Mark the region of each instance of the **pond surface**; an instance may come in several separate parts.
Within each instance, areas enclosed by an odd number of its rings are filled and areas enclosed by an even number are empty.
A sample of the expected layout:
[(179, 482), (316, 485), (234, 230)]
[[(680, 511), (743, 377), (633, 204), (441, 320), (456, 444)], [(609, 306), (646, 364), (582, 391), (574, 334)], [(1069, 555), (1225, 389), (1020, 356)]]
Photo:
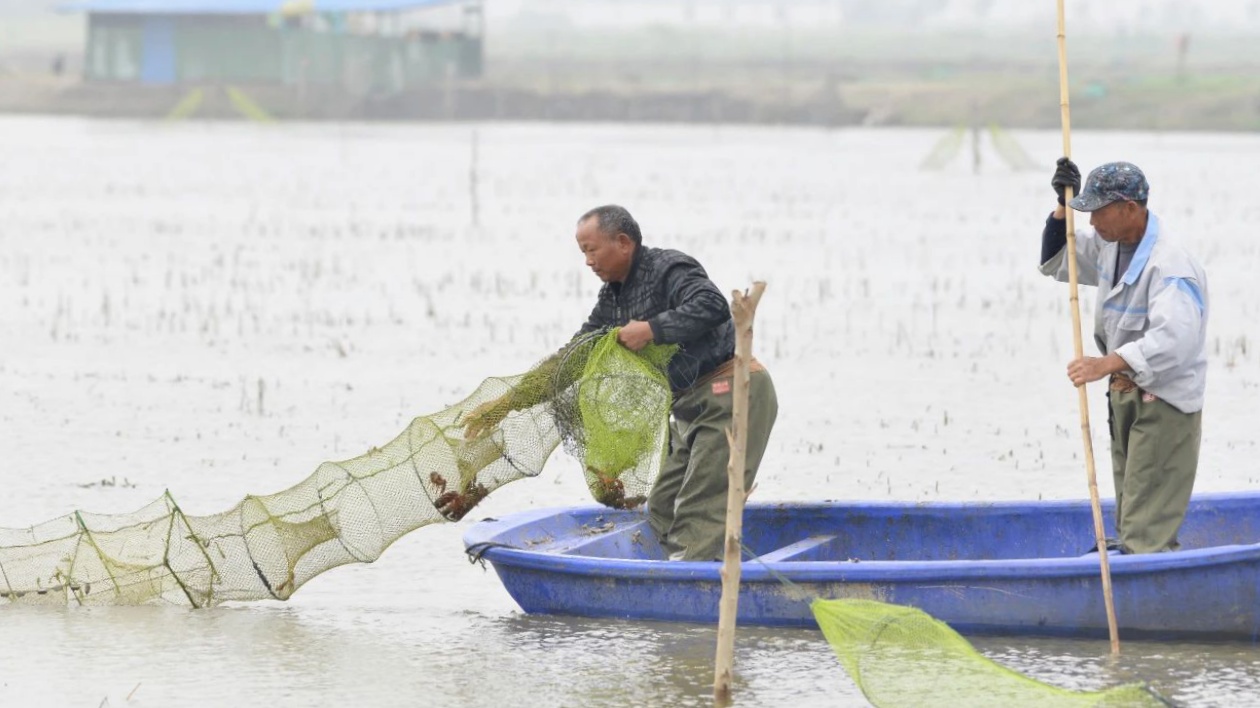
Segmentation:
[[(593, 125), (319, 125), (169, 124), (4, 117), (0, 138), (0, 527), (25, 527), (76, 510), (129, 513), (168, 490), (189, 514), (209, 514), (300, 481), (323, 460), (348, 458), (391, 439), (410, 419), (458, 401), (487, 376), (520, 373), (565, 342), (591, 309), (599, 282), (585, 268), (572, 237), (575, 219), (589, 207), (617, 201), (637, 215), (649, 245), (676, 247), (699, 258), (726, 292), (766, 279), (754, 350), (775, 377), (782, 410), (754, 500), (869, 499), (927, 500), (1079, 498), (1087, 495), (1076, 395), (1063, 372), (1073, 349), (1067, 290), (1035, 272), (1041, 226), (1054, 198), (1047, 184), (1060, 139), (1056, 133), (1014, 134), (1046, 170), (1011, 173), (985, 148), (979, 175), (965, 158), (932, 173), (916, 169), (944, 131), (845, 130)], [(539, 507), (590, 503), (576, 463), (558, 452), (541, 476), (501, 488), (461, 523), (424, 528), (398, 542), (375, 565), (341, 567), (311, 581), (289, 601), (194, 610), (166, 607), (66, 609), (0, 607), (0, 705), (709, 706), (715, 631), (711, 627), (523, 616), (491, 573), (465, 561), (459, 536), (473, 519)], [(1260, 207), (1253, 190), (1260, 135), (1083, 133), (1074, 142), (1082, 166), (1122, 158), (1141, 164), (1152, 181), (1152, 206), (1201, 258), (1211, 278), (1211, 360), (1198, 491), (1250, 490), (1259, 478), (1255, 402), (1260, 391), (1255, 270), (1260, 261)], [(1139, 679), (1190, 706), (1260, 705), (1260, 654), (1252, 645), (1130, 642), (1113, 662), (1105, 642), (980, 637), (975, 643), (987, 656), (1055, 685), (1091, 689)], [(817, 631), (749, 629), (738, 633), (736, 705), (863, 705), (863, 699)], [(1095, 450), (1107, 449), (1102, 388), (1091, 388)], [(1099, 457), (1099, 489), (1111, 496), (1110, 465)], [(1081, 298), (1089, 323), (1094, 294)]]

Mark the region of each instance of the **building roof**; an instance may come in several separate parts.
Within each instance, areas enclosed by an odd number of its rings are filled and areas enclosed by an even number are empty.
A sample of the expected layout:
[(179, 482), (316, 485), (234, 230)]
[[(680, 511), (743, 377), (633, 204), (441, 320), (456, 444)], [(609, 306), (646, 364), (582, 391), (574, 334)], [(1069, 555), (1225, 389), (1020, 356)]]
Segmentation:
[(97, 14), (188, 15), (253, 15), (360, 12), (392, 12), (453, 3), (460, 0), (72, 0), (58, 6), (58, 10), (66, 12), (83, 12)]

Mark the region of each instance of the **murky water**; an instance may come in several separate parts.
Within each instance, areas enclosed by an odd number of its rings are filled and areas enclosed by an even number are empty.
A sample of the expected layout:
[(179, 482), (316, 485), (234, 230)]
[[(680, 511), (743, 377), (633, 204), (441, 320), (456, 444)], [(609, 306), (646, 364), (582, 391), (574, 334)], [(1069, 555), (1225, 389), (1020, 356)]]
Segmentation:
[[(990, 499), (1086, 496), (1075, 395), (1062, 372), (1072, 350), (1066, 291), (1035, 273), (1040, 225), (1051, 204), (1047, 173), (1012, 173), (989, 161), (977, 176), (963, 160), (939, 173), (916, 171), (940, 132), (546, 125), (479, 126), (476, 226), (470, 200), (470, 126), (269, 126), (2, 119), (0, 137), (0, 527), (26, 526), (70, 511), (129, 512), (168, 489), (189, 513), (219, 512), (248, 494), (287, 488), (325, 460), (348, 457), (391, 438), (410, 418), (456, 401), (487, 375), (517, 373), (565, 341), (590, 309), (598, 283), (584, 268), (572, 239), (572, 223), (589, 206), (616, 200), (636, 213), (651, 244), (678, 247), (700, 258), (724, 290), (770, 282), (758, 318), (757, 355), (774, 373), (783, 407), (756, 498)], [(420, 530), (397, 544), (375, 565), (339, 568), (309, 583), (290, 601), (195, 611), (170, 608), (0, 609), (0, 705), (393, 705), (708, 706), (714, 631), (706, 627), (523, 616), (490, 573), (463, 560), (459, 538), (467, 523)], [(1260, 152), (1258, 136), (1079, 133), (1074, 142), (1081, 164), (1129, 158), (1148, 170), (1154, 208), (1202, 257), (1212, 282), (1212, 356), (1199, 491), (1246, 489), (1259, 479), (1254, 401), (1260, 390), (1254, 283), (1260, 211), (1251, 180)], [(1112, 662), (1105, 642), (980, 638), (976, 646), (1014, 668), (1074, 689), (1143, 679), (1189, 705), (1260, 705), (1260, 652), (1250, 645), (1133, 642)], [(818, 632), (747, 629), (737, 646), (738, 705), (863, 705)], [(497, 491), (472, 517), (588, 501), (574, 462), (558, 456), (541, 476)], [(1017, 135), (1048, 166), (1058, 151), (1056, 133)], [(1094, 396), (1095, 448), (1106, 449), (1101, 390)], [(1109, 464), (1099, 459), (1101, 489), (1110, 494)]]

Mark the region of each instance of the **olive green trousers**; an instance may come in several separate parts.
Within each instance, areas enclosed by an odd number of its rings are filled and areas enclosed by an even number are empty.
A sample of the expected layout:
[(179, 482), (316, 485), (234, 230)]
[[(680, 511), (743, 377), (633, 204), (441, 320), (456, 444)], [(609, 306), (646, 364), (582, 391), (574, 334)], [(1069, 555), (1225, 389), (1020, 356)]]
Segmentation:
[[(679, 395), (672, 408), (669, 451), (661, 472), (649, 495), (649, 520), (667, 554), (674, 560), (714, 560), (720, 558), (724, 544), (728, 483), (729, 446), (726, 431), (732, 420), (733, 377), (727, 376), (705, 381)], [(761, 370), (750, 374), (749, 409), (744, 479), (745, 489), (751, 489), (778, 412), (776, 392), (768, 371)]]
[(1185, 517), (1196, 474), (1200, 446), (1202, 411), (1188, 414), (1139, 389), (1125, 392), (1112, 390), (1108, 393), (1112, 442), (1111, 447), (1115, 487), (1117, 536), (1126, 553), (1143, 553), (1177, 550), (1179, 546), (1177, 535)]

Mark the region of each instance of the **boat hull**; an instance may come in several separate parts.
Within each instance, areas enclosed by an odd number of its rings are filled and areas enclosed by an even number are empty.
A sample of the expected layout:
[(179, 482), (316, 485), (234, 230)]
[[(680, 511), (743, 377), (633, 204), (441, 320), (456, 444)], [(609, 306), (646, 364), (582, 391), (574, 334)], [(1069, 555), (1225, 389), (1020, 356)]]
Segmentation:
[[(863, 598), (918, 607), (965, 633), (1107, 636), (1098, 555), (1078, 552), (1092, 547), (1092, 526), (1087, 502), (973, 504), (809, 504), (749, 505), (745, 542), (755, 557), (743, 562), (738, 622), (751, 625), (815, 626), (808, 604), (815, 598)], [(507, 590), (525, 612), (649, 620), (715, 623), (721, 590), (719, 562), (667, 562), (642, 514), (591, 508), (536, 511), (479, 523), (464, 536), (469, 552), (491, 562)], [(1196, 496), (1182, 534), (1186, 550), (1158, 554), (1109, 557), (1117, 618), (1124, 636), (1242, 638), (1254, 641), (1260, 628), (1260, 545), (1244, 540), (1260, 538), (1260, 494)]]

